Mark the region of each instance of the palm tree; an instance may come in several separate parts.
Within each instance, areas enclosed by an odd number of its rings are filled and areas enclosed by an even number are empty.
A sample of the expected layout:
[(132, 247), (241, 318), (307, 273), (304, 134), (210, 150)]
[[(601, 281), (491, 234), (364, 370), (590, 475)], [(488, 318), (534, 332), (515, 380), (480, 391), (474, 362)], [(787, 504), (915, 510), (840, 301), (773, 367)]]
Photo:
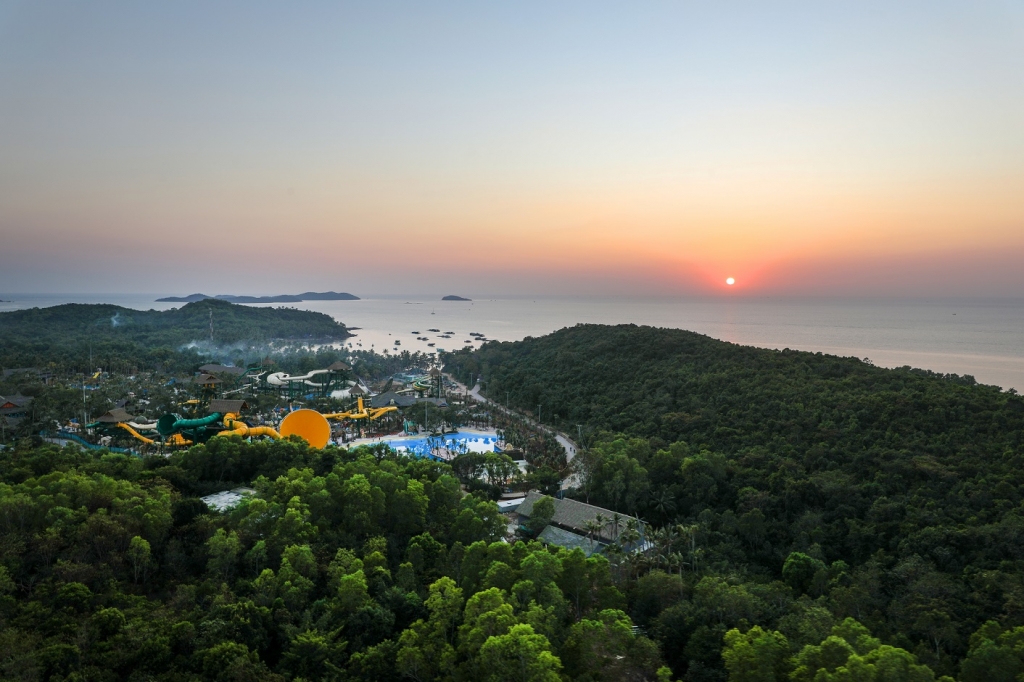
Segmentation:
[(668, 517), (675, 511), (676, 507), (675, 499), (671, 492), (668, 488), (663, 488), (654, 499), (652, 506), (662, 517)]
[(697, 569), (697, 558), (696, 535), (700, 528), (699, 525), (693, 524), (690, 525), (678, 524), (676, 528), (679, 534), (689, 539), (689, 554), (691, 558), (691, 568), (695, 573)]
[(670, 570), (674, 567), (678, 568), (680, 581), (680, 596), (682, 596), (683, 588), (682, 574), (685, 563), (682, 553), (672, 552), (667, 557)]
[[(585, 527), (587, 531), (587, 536), (590, 541), (591, 552), (593, 552), (596, 534), (601, 530), (601, 523), (595, 519), (596, 520), (587, 520), (585, 523)], [(598, 514), (599, 518), (602, 515)]]

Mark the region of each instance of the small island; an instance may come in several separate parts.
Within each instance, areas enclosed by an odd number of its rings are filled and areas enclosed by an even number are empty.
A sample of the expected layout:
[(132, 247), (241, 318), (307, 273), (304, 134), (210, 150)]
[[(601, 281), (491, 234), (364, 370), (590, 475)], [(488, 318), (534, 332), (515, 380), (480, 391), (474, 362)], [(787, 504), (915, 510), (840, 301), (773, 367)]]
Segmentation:
[(252, 296), (220, 295), (213, 296), (197, 293), (182, 297), (165, 297), (156, 299), (157, 302), (182, 302), (187, 303), (210, 299), (216, 299), (238, 304), (259, 303), (290, 303), (317, 300), (360, 300), (360, 298), (351, 294), (331, 291), (327, 292), (307, 292), (296, 295)]
[(465, 298), (460, 296), (454, 295), (447, 295), (440, 300), (445, 301), (470, 301), (473, 299)]

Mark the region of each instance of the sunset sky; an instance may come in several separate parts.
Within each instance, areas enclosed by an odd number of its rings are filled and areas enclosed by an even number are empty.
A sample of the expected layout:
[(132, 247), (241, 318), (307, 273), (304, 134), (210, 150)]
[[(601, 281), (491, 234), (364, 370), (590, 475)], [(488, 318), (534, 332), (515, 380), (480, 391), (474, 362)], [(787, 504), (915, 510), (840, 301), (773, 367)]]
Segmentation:
[(361, 3), (26, 3), (0, 1), (0, 292), (284, 293), (331, 289), (356, 293), (459, 293), (1024, 296), (1024, 2), (977, 2)]

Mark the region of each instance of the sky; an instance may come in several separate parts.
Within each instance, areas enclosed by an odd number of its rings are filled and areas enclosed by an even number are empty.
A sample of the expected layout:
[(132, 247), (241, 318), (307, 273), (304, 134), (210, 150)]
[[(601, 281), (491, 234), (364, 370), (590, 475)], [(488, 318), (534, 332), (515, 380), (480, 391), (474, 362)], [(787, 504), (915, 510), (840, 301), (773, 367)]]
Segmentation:
[(766, 295), (1024, 296), (1024, 2), (782, 2), (264, 3), (0, 2), (0, 292), (124, 292), (272, 294), (322, 289), (363, 293)]

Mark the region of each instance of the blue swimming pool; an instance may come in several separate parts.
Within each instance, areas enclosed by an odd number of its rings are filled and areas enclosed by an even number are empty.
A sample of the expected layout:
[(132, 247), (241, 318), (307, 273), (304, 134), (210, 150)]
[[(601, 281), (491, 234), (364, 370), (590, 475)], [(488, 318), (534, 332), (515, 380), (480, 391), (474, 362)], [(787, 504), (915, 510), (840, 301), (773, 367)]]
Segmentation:
[(497, 446), (497, 437), (493, 435), (470, 433), (449, 434), (442, 437), (396, 438), (383, 441), (393, 449), (399, 452), (406, 452), (419, 456), (433, 456), (438, 449), (445, 449), (452, 454), (463, 452), (495, 452), (500, 451)]

